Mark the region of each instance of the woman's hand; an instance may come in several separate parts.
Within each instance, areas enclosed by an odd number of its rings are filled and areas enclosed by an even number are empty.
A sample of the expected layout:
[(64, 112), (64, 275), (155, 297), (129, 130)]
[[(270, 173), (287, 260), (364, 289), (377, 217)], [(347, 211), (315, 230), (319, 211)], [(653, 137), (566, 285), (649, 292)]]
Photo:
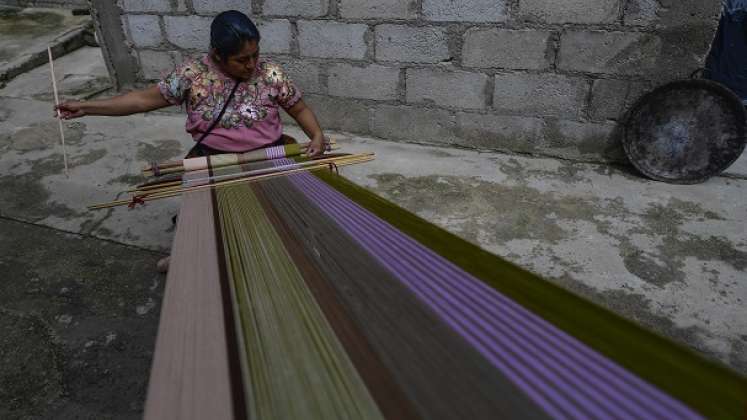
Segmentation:
[(312, 158), (323, 154), (325, 150), (324, 138), (323, 135), (319, 135), (312, 138), (312, 139), (306, 152), (307, 156)]
[(54, 107), (55, 113), (55, 117), (57, 117), (59, 111), (59, 117), (63, 119), (70, 119), (82, 117), (86, 115), (81, 102), (73, 101), (62, 103)]
[(59, 113), (61, 118), (66, 119), (78, 118), (84, 116), (119, 116), (151, 111), (171, 105), (162, 95), (158, 86), (155, 85), (148, 88), (134, 91), (121, 95), (105, 99), (84, 101), (71, 101), (62, 103), (55, 107), (55, 117)]

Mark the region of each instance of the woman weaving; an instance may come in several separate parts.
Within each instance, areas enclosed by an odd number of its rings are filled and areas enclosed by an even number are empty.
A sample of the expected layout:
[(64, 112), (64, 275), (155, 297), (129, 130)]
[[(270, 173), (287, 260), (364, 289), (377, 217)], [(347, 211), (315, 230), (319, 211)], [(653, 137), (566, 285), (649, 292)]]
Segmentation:
[[(221, 153), (240, 153), (296, 141), (282, 133), (279, 107), (283, 108), (300, 126), (311, 140), (306, 154), (312, 157), (324, 152), (324, 135), (313, 112), (303, 101), (301, 92), (287, 76), (279, 65), (259, 58), (260, 34), (253, 22), (243, 13), (231, 10), (218, 14), (211, 24), (210, 52), (198, 58), (187, 60), (154, 86), (108, 99), (81, 102), (73, 101), (60, 104), (57, 109), (64, 120), (88, 115), (99, 116), (118, 116), (151, 111), (169, 106), (186, 104), (187, 119), (186, 130), (196, 142), (186, 157), (204, 156)], [(159, 262), (159, 270), (165, 270), (168, 259)]]
[[(312, 111), (301, 98), (301, 92), (287, 76), (279, 65), (259, 58), (260, 35), (256, 27), (246, 15), (237, 11), (227, 11), (218, 15), (211, 24), (210, 53), (196, 59), (188, 60), (154, 86), (108, 99), (82, 102), (68, 102), (58, 105), (61, 116), (66, 119), (92, 115), (118, 116), (150, 111), (173, 105), (180, 105), (186, 102), (187, 119), (186, 129), (196, 141), (205, 136), (193, 151), (193, 155), (243, 152), (279, 144), (283, 141), (282, 128), (278, 107), (282, 107), (295, 119), (311, 140), (307, 154), (314, 156), (323, 152), (323, 133)], [(218, 122), (217, 117), (224, 108), (224, 112)], [(214, 121), (217, 125), (208, 132)]]

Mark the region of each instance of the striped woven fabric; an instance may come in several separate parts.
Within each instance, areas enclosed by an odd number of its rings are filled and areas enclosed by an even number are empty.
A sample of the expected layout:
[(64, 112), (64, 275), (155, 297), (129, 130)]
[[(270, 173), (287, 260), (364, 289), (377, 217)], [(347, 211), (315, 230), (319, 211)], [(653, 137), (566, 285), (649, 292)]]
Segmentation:
[[(146, 409), (146, 418), (358, 419), (641, 418), (677, 419), (714, 418), (744, 419), (747, 412), (747, 381), (735, 374), (464, 241), (332, 173), (301, 174), (187, 194), (184, 199), (172, 255)], [(285, 158), (217, 168), (196, 177), (216, 176), (296, 163)]]
[[(182, 166), (185, 171), (207, 170), (209, 168), (217, 168), (262, 161), (300, 155), (302, 152), (300, 143), (275, 146), (239, 154), (222, 154), (203, 157), (187, 158), (182, 161)], [(152, 166), (157, 167), (157, 165)]]

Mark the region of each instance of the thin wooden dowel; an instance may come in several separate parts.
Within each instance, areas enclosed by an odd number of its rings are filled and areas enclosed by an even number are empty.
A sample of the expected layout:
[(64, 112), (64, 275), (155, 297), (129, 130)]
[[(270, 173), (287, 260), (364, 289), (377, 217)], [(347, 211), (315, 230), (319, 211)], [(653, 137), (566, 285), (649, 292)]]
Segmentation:
[[(207, 176), (202, 178), (191, 179), (186, 182), (193, 183), (204, 181), (218, 181), (222, 179), (235, 178), (254, 175), (255, 174), (259, 175), (269, 172), (281, 172), (283, 167), (294, 168), (318, 165), (323, 163), (327, 164), (358, 157), (367, 156), (373, 156), (373, 152), (353, 155), (331, 156), (325, 158), (321, 158), (303, 162), (285, 165), (278, 167), (271, 167), (222, 175)], [(167, 181), (157, 184), (153, 184), (128, 190), (129, 193), (138, 193), (161, 189), (162, 188), (181, 185), (184, 181)], [(232, 165), (240, 167), (242, 164)], [(228, 166), (222, 168), (228, 168)]]
[[(185, 172), (183, 161), (169, 161), (157, 164), (159, 174), (164, 175)], [(150, 177), (155, 175), (154, 166), (150, 166), (142, 169), (142, 175)], [(331, 151), (332, 150), (337, 150), (340, 148), (332, 138), (330, 142), (326, 145), (328, 146), (325, 150)], [(302, 151), (309, 148), (310, 142), (305, 143), (300, 143), (299, 146)], [(241, 162), (245, 164), (249, 162)]]
[(59, 99), (54, 68), (51, 47), (47, 46), (50, 68), (51, 77), (54, 96), (57, 114), (57, 117), (59, 128), (63, 153), (64, 167), (65, 174), (69, 177), (68, 164), (65, 140), (60, 110), (57, 108), (59, 105)]
[[(132, 204), (134, 198), (143, 202), (172, 197), (180, 195), (184, 193), (212, 188), (217, 188), (242, 183), (254, 182), (271, 178), (285, 176), (289, 174), (307, 171), (327, 170), (330, 164), (319, 164), (318, 166), (312, 167), (294, 169), (281, 172), (262, 175), (225, 181), (217, 183), (166, 191), (163, 192), (157, 191), (141, 196), (136, 196), (128, 200), (120, 200), (88, 206), (87, 210), (96, 210)], [(344, 166), (371, 161), (375, 158), (373, 156), (343, 160), (335, 162), (336, 166)]]

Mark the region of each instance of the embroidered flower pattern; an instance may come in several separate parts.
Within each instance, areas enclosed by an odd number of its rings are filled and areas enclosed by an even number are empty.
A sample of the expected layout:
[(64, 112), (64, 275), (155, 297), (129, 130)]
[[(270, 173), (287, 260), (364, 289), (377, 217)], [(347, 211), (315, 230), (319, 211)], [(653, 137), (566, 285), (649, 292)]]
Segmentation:
[[(254, 77), (250, 80), (242, 82), (237, 89), (218, 126), (223, 128), (250, 127), (256, 122), (263, 121), (268, 115), (268, 108), (281, 106), (287, 109), (294, 105), (301, 97), (301, 93), (287, 76), (280, 65), (260, 59)], [(160, 91), (168, 101), (174, 104), (182, 104), (186, 99), (188, 112), (197, 114), (203, 121), (213, 121), (218, 115), (236, 82), (227, 77), (211, 64), (206, 56), (199, 59), (191, 60), (180, 66), (159, 83)]]

